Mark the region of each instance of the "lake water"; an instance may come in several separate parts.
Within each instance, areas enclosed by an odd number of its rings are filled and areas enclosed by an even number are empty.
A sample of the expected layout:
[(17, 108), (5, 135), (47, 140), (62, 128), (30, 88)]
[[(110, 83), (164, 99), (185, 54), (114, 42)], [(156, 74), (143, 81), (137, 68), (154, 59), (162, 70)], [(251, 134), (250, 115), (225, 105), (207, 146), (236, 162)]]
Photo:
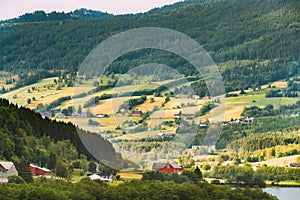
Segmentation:
[(300, 188), (294, 187), (277, 187), (279, 188), (273, 187), (275, 188), (264, 188), (263, 191), (264, 191), (274, 196), (275, 196), (280, 200), (300, 200)]

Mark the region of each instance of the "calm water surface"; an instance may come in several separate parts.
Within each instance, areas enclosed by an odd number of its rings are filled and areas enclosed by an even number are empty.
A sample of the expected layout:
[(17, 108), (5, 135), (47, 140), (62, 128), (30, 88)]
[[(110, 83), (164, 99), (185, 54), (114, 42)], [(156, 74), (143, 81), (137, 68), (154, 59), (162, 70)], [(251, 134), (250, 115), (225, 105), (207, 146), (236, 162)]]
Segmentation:
[(294, 187), (280, 187), (276, 188), (265, 188), (262, 190), (272, 195), (277, 197), (280, 200), (300, 200), (300, 188)]

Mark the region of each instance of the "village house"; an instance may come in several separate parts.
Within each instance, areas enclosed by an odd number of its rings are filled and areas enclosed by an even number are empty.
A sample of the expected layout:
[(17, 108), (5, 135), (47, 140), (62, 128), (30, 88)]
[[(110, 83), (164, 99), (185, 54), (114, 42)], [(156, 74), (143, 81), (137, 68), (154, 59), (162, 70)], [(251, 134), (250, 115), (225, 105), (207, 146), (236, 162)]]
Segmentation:
[(112, 182), (113, 178), (113, 176), (111, 173), (110, 175), (106, 174), (101, 174), (95, 173), (88, 176), (91, 180), (100, 180), (106, 182)]
[(105, 118), (107, 116), (104, 114), (97, 114), (96, 117), (99, 118)]
[(51, 178), (51, 170), (47, 169), (48, 168), (43, 168), (31, 163), (29, 167), (31, 171), (34, 176), (42, 176), (47, 178)]
[(261, 164), (252, 164), (252, 167), (255, 172), (258, 168), (261, 168)]
[(229, 123), (225, 121), (223, 121), (222, 124), (222, 126), (226, 126), (230, 124)]
[(159, 131), (157, 135), (159, 136), (163, 136), (165, 134), (163, 132)]
[(171, 162), (166, 162), (168, 163), (153, 163), (152, 170), (155, 170), (160, 172), (169, 173), (176, 173), (181, 174), (183, 171), (183, 167), (182, 167), (175, 163)]
[(200, 99), (200, 96), (198, 95), (192, 95), (192, 98), (195, 99)]
[(194, 118), (194, 114), (184, 113), (183, 112), (181, 116), (186, 120), (192, 120)]
[(209, 126), (210, 125), (206, 122), (202, 122), (200, 121), (198, 125), (200, 127), (204, 128)]
[(254, 122), (254, 118), (252, 117), (248, 117), (244, 119), (243, 120), (243, 124), (250, 124)]
[(142, 110), (136, 109), (138, 110), (133, 110), (131, 113), (132, 116), (141, 116), (143, 114)]
[(215, 145), (207, 146), (199, 145), (201, 146), (195, 145), (193, 145), (190, 149), (186, 149), (185, 152), (193, 156), (194, 156), (205, 153), (209, 153), (215, 151), (216, 151), (216, 149)]
[(206, 96), (202, 98), (205, 100), (210, 100), (212, 98), (210, 96)]
[(0, 162), (0, 183), (7, 183), (8, 181), (8, 177), (10, 176), (14, 176), (12, 175), (18, 176), (18, 172), (13, 162)]
[(48, 118), (52, 118), (53, 116), (54, 115), (50, 112), (42, 112), (40, 113), (43, 119)]
[(173, 115), (175, 119), (177, 119), (181, 117), (186, 120), (192, 120), (194, 118), (194, 114), (182, 113), (180, 114), (175, 114)]
[(290, 163), (290, 167), (293, 168), (300, 168), (300, 163)]
[(67, 117), (63, 114), (58, 114), (56, 117), (56, 118), (61, 119), (67, 119)]
[(181, 117), (180, 114), (174, 114), (174, 118), (177, 119)]

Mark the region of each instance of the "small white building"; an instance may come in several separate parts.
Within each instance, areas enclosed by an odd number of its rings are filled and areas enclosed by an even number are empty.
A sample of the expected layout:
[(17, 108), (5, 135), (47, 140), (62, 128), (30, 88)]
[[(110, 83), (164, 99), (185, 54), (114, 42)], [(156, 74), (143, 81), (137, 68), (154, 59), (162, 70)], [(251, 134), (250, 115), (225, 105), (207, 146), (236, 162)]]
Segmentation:
[(195, 99), (200, 99), (200, 96), (198, 95), (192, 95), (192, 98)]
[(99, 118), (105, 118), (105, 114), (97, 114), (96, 117)]
[(13, 162), (0, 162), (0, 183), (7, 183), (8, 181), (8, 177), (11, 176), (15, 175), (18, 176), (18, 172)]
[(165, 134), (163, 132), (159, 131), (157, 135), (159, 136), (163, 136)]
[(95, 174), (89, 175), (89, 178), (92, 180), (100, 180), (106, 182), (112, 182), (113, 176), (112, 174), (108, 175), (109, 174), (101, 174), (93, 173)]

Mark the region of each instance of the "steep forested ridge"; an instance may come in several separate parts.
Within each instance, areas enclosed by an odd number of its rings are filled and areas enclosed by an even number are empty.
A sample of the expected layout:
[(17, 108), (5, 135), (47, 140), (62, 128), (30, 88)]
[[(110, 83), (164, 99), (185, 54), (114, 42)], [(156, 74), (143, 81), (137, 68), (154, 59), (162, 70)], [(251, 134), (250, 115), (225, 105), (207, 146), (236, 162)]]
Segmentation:
[[(265, 1), (257, 0), (252, 1), (248, 0), (226, 0), (224, 1), (193, 1), (183, 2), (150, 11), (144, 14), (117, 16), (106, 15), (99, 17), (82, 17), (82, 12), (78, 14), (76, 18), (61, 17), (54, 15), (58, 18), (46, 19), (36, 22), (31, 21), (19, 22), (4, 31), (0, 36), (0, 69), (10, 70), (23, 69), (74, 69), (78, 68), (86, 55), (100, 42), (113, 35), (123, 31), (138, 27), (150, 27), (148, 26), (171, 28), (186, 34), (199, 42), (210, 54), (217, 63), (235, 59), (239, 60), (248, 59), (269, 59), (292, 60), (299, 56), (300, 48), (300, 23), (300, 4), (298, 0), (281, 1), (269, 0)], [(154, 51), (146, 53), (140, 52), (135, 52), (129, 56), (123, 58), (117, 62), (117, 66), (125, 65), (131, 68), (142, 61), (138, 61), (148, 55), (157, 61), (181, 68), (188, 65), (177, 59), (170, 59), (170, 55)], [(136, 60), (131, 65), (128, 60)]]
[[(34, 112), (29, 109), (10, 104), (7, 100), (0, 99), (0, 138), (1, 136), (0, 145), (0, 160), (11, 160), (18, 161), (21, 159), (40, 164), (44, 166), (50, 167), (51, 159), (51, 154), (55, 154), (56, 157), (60, 157), (63, 161), (78, 159), (81, 153), (91, 160), (92, 156), (82, 143), (79, 136), (79, 132), (85, 134), (93, 134), (78, 129), (71, 123), (58, 122), (47, 118), (43, 119), (40, 114)], [(112, 148), (111, 144), (99, 136), (99, 145), (105, 146), (109, 152), (108, 148)]]

